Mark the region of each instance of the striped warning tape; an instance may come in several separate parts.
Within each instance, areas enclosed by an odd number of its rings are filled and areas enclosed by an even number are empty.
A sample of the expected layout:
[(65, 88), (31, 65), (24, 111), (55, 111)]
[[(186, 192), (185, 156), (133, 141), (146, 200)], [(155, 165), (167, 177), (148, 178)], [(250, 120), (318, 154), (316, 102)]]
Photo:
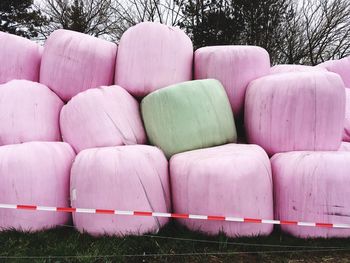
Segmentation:
[(313, 227), (334, 228), (350, 228), (350, 224), (323, 223), (295, 221), (279, 220), (262, 219), (250, 218), (232, 217), (228, 216), (206, 215), (183, 214), (171, 213), (156, 212), (144, 211), (132, 211), (120, 210), (98, 209), (77, 208), (65, 207), (56, 207), (44, 206), (28, 205), (0, 204), (0, 209), (6, 209), (27, 210), (59, 212), (77, 213), (100, 214), (109, 214), (131, 216), (137, 216), (160, 217), (170, 218), (191, 219), (201, 220), (218, 221), (226, 221), (230, 222), (251, 223), (266, 224), (283, 225), (292, 225)]

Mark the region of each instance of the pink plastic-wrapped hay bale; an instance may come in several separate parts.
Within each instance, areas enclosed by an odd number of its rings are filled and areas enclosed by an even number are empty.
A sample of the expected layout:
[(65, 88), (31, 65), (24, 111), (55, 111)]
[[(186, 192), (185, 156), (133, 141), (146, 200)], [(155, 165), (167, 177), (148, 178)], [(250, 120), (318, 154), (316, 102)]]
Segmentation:
[(327, 61), (318, 65), (318, 67), (324, 68), (328, 70), (329, 71), (336, 73), (340, 75), (344, 82), (346, 87), (350, 87), (350, 56), (337, 60), (333, 60)]
[(60, 29), (53, 32), (46, 41), (42, 59), (40, 74), (40, 82), (46, 85), (56, 93), (62, 100), (67, 101), (79, 92), (92, 88), (105, 85), (112, 85), (114, 79), (115, 63), (117, 50), (117, 46), (113, 43), (84, 34), (77, 32)]
[[(350, 152), (291, 152), (274, 155), (271, 160), (273, 175), (275, 195), (275, 212), (277, 220), (295, 221), (323, 223), (350, 224), (350, 212), (349, 201), (350, 190), (349, 186), (350, 182), (349, 172)], [(295, 236), (304, 238), (313, 237), (322, 237), (326, 238), (335, 237), (350, 237), (350, 229), (343, 229), (315, 227), (306, 227), (291, 225), (282, 225), (282, 230)]]
[(60, 141), (61, 137), (59, 127), (59, 116), (63, 103), (57, 95), (48, 88), (42, 84), (25, 80), (14, 80), (0, 86), (0, 145), (13, 144), (31, 141)]
[(327, 72), (327, 70), (323, 68), (319, 67), (303, 65), (285, 64), (281, 64), (271, 67), (270, 72), (270, 74), (272, 74), (289, 73), (296, 72), (309, 72), (322, 71)]
[[(174, 155), (170, 161), (170, 172), (173, 207), (175, 213), (187, 214), (241, 217), (273, 219), (273, 193), (270, 163), (267, 155), (260, 146), (254, 145), (226, 144), (228, 145), (191, 151)], [(274, 227), (270, 225), (217, 221), (181, 219), (181, 222), (191, 230), (196, 230), (215, 235), (222, 231), (230, 237), (241, 236), (269, 235)]]
[(328, 72), (301, 72), (299, 73), (279, 74), (267, 76), (254, 81), (250, 85), (247, 89), (245, 111), (245, 125), (249, 142), (257, 144), (261, 146), (271, 155), (275, 153), (282, 152), (300, 150), (338, 150), (341, 141), (342, 133), (344, 127), (345, 107), (345, 90), (344, 85), (340, 77), (336, 74)]
[(34, 42), (30, 40), (21, 37), (6, 33), (0, 31), (0, 61), (1, 59), (0, 68), (0, 85), (14, 79), (24, 79), (34, 81), (38, 81), (39, 79), (40, 66), (42, 53), (42, 47)]
[(262, 48), (254, 46), (212, 46), (198, 49), (195, 53), (195, 79), (200, 79), (213, 78), (219, 80), (224, 86), (234, 113), (235, 117), (240, 115), (244, 108), (244, 102), (246, 89), (249, 83), (253, 80), (268, 74), (270, 69), (270, 58), (268, 52)]
[[(30, 142), (27, 143), (3, 146), (0, 147), (0, 203), (7, 204), (37, 205), (42, 206), (65, 207), (69, 207), (69, 182), (71, 166), (75, 156), (73, 149), (67, 143), (57, 142)], [(66, 224), (70, 217), (70, 213), (58, 213), (42, 211), (22, 211), (10, 209), (0, 209), (0, 230), (15, 229), (21, 231), (27, 231), (31, 232), (38, 231)]]
[(325, 69), (329, 71), (333, 72), (339, 75), (342, 79), (346, 87), (345, 91), (346, 93), (346, 102), (345, 119), (343, 135), (343, 141), (350, 141), (350, 88), (349, 90), (350, 84), (350, 57), (348, 57), (338, 60), (330, 60), (318, 65), (317, 68)]
[[(169, 212), (171, 208), (169, 187), (168, 170), (168, 164), (166, 159), (162, 152), (157, 148), (151, 146), (141, 145), (133, 145), (131, 146), (123, 146), (88, 149), (79, 153), (73, 165), (71, 175), (71, 201), (73, 207), (86, 208), (112, 209), (121, 210)], [(85, 231), (95, 236), (104, 234), (122, 236), (130, 234), (135, 235), (139, 235), (150, 232), (157, 232), (164, 224), (168, 222), (167, 218), (125, 216), (121, 215), (108, 215), (78, 214), (73, 215), (74, 226), (81, 232)]]
[(115, 84), (119, 85), (135, 96), (142, 97), (154, 91), (163, 87), (192, 79), (193, 46), (191, 41), (187, 35), (179, 28), (166, 26), (158, 23), (144, 22), (128, 29), (122, 36), (119, 44), (116, 68), (115, 77)]
[(140, 114), (138, 102), (125, 90), (118, 86), (111, 86), (91, 89), (80, 93), (71, 99), (62, 109), (60, 117), (60, 124), (62, 136), (64, 141), (69, 143), (77, 152), (87, 148), (136, 144), (143, 144), (147, 141)]

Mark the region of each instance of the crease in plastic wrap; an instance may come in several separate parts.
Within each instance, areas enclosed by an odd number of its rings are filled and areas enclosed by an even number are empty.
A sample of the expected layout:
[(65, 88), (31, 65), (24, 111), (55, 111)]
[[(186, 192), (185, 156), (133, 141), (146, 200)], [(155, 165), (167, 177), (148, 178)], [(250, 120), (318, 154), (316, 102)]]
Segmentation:
[(0, 145), (12, 144), (33, 141), (61, 141), (59, 125), (59, 116), (63, 103), (59, 97), (47, 87), (42, 84), (25, 80), (13, 80), (0, 86)]
[(144, 144), (146, 141), (146, 135), (144, 130), (139, 107), (139, 103), (125, 90), (118, 86), (105, 87), (90, 89), (79, 94), (74, 97), (63, 107), (60, 117), (60, 124), (63, 140), (71, 144), (74, 149), (78, 152), (85, 149), (90, 148), (108, 146), (128, 145), (137, 144)]
[[(230, 144), (227, 145), (191, 151), (174, 155), (170, 161), (170, 173), (174, 213), (227, 216), (272, 219), (273, 215), (273, 195), (271, 170), (269, 158), (262, 148), (256, 145)], [(272, 233), (273, 225), (230, 222), (198, 220), (180, 220), (180, 222), (192, 230), (198, 230), (208, 234), (215, 235), (223, 232), (230, 237), (266, 235)]]
[[(343, 224), (350, 224), (350, 211), (349, 200), (350, 190), (349, 186), (350, 182), (349, 170), (350, 156), (350, 152), (293, 152), (277, 154), (271, 159), (275, 193), (275, 211), (276, 219), (281, 220), (285, 220), (311, 222), (321, 222)], [(312, 227), (302, 227), (283, 225), (282, 230), (297, 237), (308, 238), (322, 237), (326, 238), (337, 237), (350, 237), (350, 229), (343, 229)]]
[(227, 96), (223, 87), (218, 80), (211, 79), (206, 80), (199, 80), (180, 83), (155, 91), (144, 98), (141, 103), (141, 110), (146, 131), (150, 143), (161, 148), (167, 157), (169, 158), (174, 154), (190, 150), (220, 145), (236, 141), (237, 135), (232, 111)]
[[(71, 175), (71, 203), (73, 207), (89, 208), (94, 207), (104, 209), (109, 209), (141, 211), (170, 212), (171, 207), (168, 172), (168, 163), (164, 155), (158, 148), (144, 145), (134, 145), (130, 146), (122, 146), (88, 149), (79, 153), (73, 165)], [(168, 222), (168, 218), (146, 217), (131, 217), (120, 215), (108, 215), (78, 214), (73, 215), (74, 226), (81, 232), (85, 231), (95, 236), (102, 235), (115, 235), (119, 236), (130, 235), (140, 235), (152, 232), (156, 232), (164, 225)]]
[(300, 73), (279, 74), (267, 76), (254, 81), (250, 85), (247, 89), (245, 111), (245, 126), (249, 143), (254, 143), (262, 146), (271, 156), (275, 153), (282, 152), (302, 150), (338, 150), (341, 142), (342, 134), (344, 128), (345, 108), (345, 89), (344, 84), (339, 76), (333, 73), (327, 72), (298, 72)]
[(115, 77), (115, 84), (119, 85), (124, 88), (132, 95), (138, 97), (143, 97), (156, 90), (172, 84), (190, 80), (192, 79), (193, 47), (192, 43), (188, 36), (179, 28), (167, 26), (158, 23), (148, 22), (142, 22), (128, 29), (122, 36), (119, 44)]
[[(69, 207), (69, 182), (71, 166), (75, 156), (73, 149), (67, 143), (57, 142), (30, 142), (27, 143), (3, 146), (0, 147), (0, 203), (9, 204), (22, 204), (61, 207)], [(8, 209), (0, 209), (0, 230), (14, 229), (18, 231), (26, 231), (33, 232), (55, 227), (63, 224), (67, 224), (71, 215), (68, 213), (57, 213), (42, 211), (24, 211)]]

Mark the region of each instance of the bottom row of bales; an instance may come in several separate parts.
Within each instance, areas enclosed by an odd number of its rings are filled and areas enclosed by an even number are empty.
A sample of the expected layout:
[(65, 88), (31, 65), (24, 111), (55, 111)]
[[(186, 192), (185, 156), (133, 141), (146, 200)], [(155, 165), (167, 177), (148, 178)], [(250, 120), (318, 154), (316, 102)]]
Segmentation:
[[(59, 142), (31, 142), (0, 147), (0, 204), (31, 204), (58, 207), (70, 207), (93, 209), (109, 209), (203, 215), (228, 216), (243, 218), (270, 219), (293, 221), (336, 223), (350, 224), (348, 199), (350, 178), (347, 173), (347, 166), (350, 161), (350, 152), (294, 152), (275, 154), (270, 160), (262, 148), (255, 145), (227, 144), (222, 146), (190, 151), (174, 155), (168, 162), (163, 153), (156, 147), (141, 145), (94, 148), (82, 151), (75, 157), (74, 151), (68, 144)], [(157, 231), (168, 222), (167, 218), (160, 217), (73, 213), (74, 226), (81, 232), (87, 232), (93, 235), (115, 235), (142, 234)], [(33, 232), (69, 223), (70, 214), (46, 211), (24, 211), (8, 209), (0, 209), (0, 228), (21, 230)], [(191, 230), (198, 230), (210, 234), (217, 234), (222, 231), (229, 237), (267, 235), (273, 230), (273, 225), (263, 224), (201, 220), (196, 219), (177, 219)], [(350, 237), (350, 231), (345, 229), (320, 228), (290, 225), (282, 226), (282, 230), (298, 237)]]

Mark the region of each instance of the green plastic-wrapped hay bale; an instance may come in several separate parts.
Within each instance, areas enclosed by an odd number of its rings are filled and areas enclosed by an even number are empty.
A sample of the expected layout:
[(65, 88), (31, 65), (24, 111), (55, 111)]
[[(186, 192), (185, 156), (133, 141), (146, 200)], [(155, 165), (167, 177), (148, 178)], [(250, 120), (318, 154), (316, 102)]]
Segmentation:
[(142, 114), (146, 130), (150, 143), (162, 149), (168, 158), (177, 153), (195, 149), (203, 148), (235, 142), (237, 137), (233, 115), (227, 95), (223, 87), (219, 81), (212, 79), (190, 81), (172, 85), (154, 92), (145, 97), (142, 101), (141, 106)]

